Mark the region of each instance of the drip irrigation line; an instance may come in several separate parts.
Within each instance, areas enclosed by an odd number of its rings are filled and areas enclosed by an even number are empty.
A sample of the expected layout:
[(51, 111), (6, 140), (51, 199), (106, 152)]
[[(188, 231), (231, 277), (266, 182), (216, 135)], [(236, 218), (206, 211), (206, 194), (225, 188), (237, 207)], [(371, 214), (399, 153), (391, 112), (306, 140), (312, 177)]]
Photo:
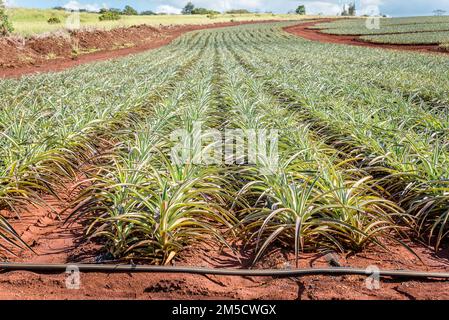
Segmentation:
[(75, 271), (83, 272), (87, 273), (91, 272), (98, 273), (179, 273), (205, 275), (240, 276), (284, 277), (297, 277), (315, 275), (335, 276), (346, 275), (359, 275), (368, 276), (377, 275), (381, 277), (427, 279), (425, 278), (449, 279), (449, 273), (439, 272), (426, 272), (407, 270), (380, 270), (349, 268), (344, 267), (324, 268), (290, 269), (229, 269), (190, 267), (178, 266), (180, 267), (162, 266), (134, 265), (116, 265), (94, 264), (40, 264), (18, 263), (0, 263), (0, 272), (19, 271), (29, 271), (39, 273), (63, 273)]

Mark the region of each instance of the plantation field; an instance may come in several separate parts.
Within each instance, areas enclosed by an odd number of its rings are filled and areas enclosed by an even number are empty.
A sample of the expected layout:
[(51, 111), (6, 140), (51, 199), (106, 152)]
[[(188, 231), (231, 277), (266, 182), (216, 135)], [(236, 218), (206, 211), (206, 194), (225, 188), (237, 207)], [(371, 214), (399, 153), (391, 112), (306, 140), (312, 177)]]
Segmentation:
[(449, 31), (442, 31), (440, 32), (410, 33), (387, 35), (382, 35), (362, 36), (361, 39), (371, 42), (375, 43), (408, 44), (434, 44), (449, 43)]
[[(99, 14), (91, 13), (80, 13), (81, 28), (96, 28), (109, 30), (110, 29), (120, 27), (128, 27), (134, 25), (146, 24), (154, 26), (165, 25), (204, 24), (237, 21), (248, 21), (252, 20), (256, 21), (265, 20), (279, 20), (302, 19), (298, 16), (275, 14), (277, 15), (263, 13), (259, 14), (234, 14), (236, 15), (224, 14), (210, 18), (205, 15), (164, 15), (142, 16), (122, 16), (120, 20), (114, 21), (99, 21)], [(49, 32), (53, 32), (65, 28), (65, 23), (70, 14), (64, 11), (58, 10), (42, 9), (12, 8), (7, 10), (13, 25), (16, 33), (20, 35), (27, 36)], [(52, 17), (60, 18), (61, 24), (50, 24), (46, 21)]]
[(404, 18), (381, 18), (380, 23), (380, 28), (370, 29), (366, 27), (366, 19), (353, 19), (339, 20), (327, 23), (319, 24), (311, 28), (318, 29), (325, 34), (342, 35), (361, 35), (362, 40), (375, 43), (398, 44), (445, 44), (449, 42), (448, 33), (449, 35), (449, 16), (442, 16), (440, 17), (426, 17)]
[[(106, 251), (115, 259), (143, 259), (150, 263), (171, 263), (187, 246), (200, 242), (211, 242), (230, 247), (238, 239), (253, 251), (252, 263), (263, 259), (271, 247), (282, 244), (299, 258), (302, 253), (330, 249), (340, 252), (359, 252), (377, 246), (383, 247), (386, 240), (400, 242), (409, 238), (427, 241), (437, 250), (446, 242), (449, 229), (449, 167), (449, 79), (448, 58), (444, 56), (398, 52), (306, 41), (281, 30), (292, 23), (282, 22), (192, 32), (160, 49), (118, 60), (87, 65), (63, 72), (0, 81), (0, 155), (0, 202), (2, 212), (16, 212), (32, 203), (40, 207), (46, 196), (66, 188), (68, 183), (77, 182), (83, 188), (72, 201), (70, 219), (88, 221), (87, 234), (101, 240)], [(220, 133), (228, 129), (249, 130), (278, 130), (279, 163), (275, 167), (263, 153), (256, 153), (257, 163), (240, 162), (174, 163), (172, 133), (179, 129), (194, 134), (197, 122)], [(12, 242), (27, 250), (4, 216), (0, 221), (0, 230), (5, 248)], [(234, 148), (236, 141), (226, 141), (226, 146)], [(187, 151), (196, 155), (196, 144)]]

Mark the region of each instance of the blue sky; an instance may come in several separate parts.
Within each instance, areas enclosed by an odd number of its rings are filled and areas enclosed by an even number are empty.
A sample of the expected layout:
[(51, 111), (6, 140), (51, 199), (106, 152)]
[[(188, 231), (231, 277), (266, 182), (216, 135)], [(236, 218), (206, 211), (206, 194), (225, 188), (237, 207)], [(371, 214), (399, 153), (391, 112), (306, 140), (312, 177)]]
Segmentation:
[[(351, 0), (331, 0), (309, 1), (285, 0), (191, 0), (196, 6), (209, 8), (221, 11), (233, 8), (241, 8), (253, 10), (266, 11), (270, 11), (278, 13), (285, 13), (296, 8), (300, 4), (305, 4), (308, 13), (315, 14), (319, 13), (328, 14), (334, 14), (340, 10), (342, 4)], [(114, 7), (121, 8), (128, 4), (134, 7), (140, 11), (145, 10), (151, 10), (169, 13), (177, 13), (189, 0), (89, 0), (5, 0), (10, 6), (47, 8), (57, 6), (79, 6), (83, 8), (96, 9), (104, 7)], [(378, 7), (381, 13), (393, 16), (432, 15), (432, 12), (437, 9), (444, 9), (449, 15), (449, 0), (356, 0), (360, 12)]]

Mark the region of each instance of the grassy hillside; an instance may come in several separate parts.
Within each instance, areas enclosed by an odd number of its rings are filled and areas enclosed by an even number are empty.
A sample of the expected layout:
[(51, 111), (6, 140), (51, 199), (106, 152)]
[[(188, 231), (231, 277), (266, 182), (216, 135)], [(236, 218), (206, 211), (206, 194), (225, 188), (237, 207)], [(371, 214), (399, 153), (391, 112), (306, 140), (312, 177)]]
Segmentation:
[[(99, 21), (99, 14), (89, 13), (80, 13), (81, 27), (89, 27), (109, 29), (122, 26), (129, 26), (138, 24), (161, 25), (198, 24), (204, 24), (235, 21), (260, 20), (280, 20), (299, 19), (305, 18), (297, 15), (252, 14), (230, 15), (226, 14), (217, 16), (214, 18), (210, 18), (205, 15), (171, 15), (149, 16), (123, 16), (119, 21)], [(52, 10), (16, 8), (7, 10), (10, 16), (16, 33), (26, 36), (59, 30), (65, 27), (65, 22), (69, 14), (63, 11), (57, 10)], [(61, 20), (61, 24), (50, 24), (47, 22), (50, 17), (56, 17)]]

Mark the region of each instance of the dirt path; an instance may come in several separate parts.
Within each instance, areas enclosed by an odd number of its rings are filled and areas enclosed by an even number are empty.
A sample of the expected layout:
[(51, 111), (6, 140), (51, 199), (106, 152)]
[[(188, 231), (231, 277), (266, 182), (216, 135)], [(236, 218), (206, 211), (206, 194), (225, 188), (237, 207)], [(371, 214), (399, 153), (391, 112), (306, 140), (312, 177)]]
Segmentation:
[(358, 36), (336, 35), (323, 33), (317, 29), (309, 28), (318, 24), (335, 21), (335, 19), (323, 19), (315, 21), (292, 26), (286, 27), (283, 29), (288, 32), (309, 40), (322, 42), (325, 43), (332, 43), (367, 47), (388, 49), (405, 51), (429, 52), (434, 53), (445, 54), (449, 55), (449, 51), (441, 51), (437, 45), (419, 45), (387, 44), (380, 44), (364, 41)]
[[(80, 276), (80, 288), (76, 290), (65, 288), (66, 274), (40, 274), (16, 271), (18, 272), (0, 273), (0, 299), (188, 299), (276, 299), (299, 300), (344, 299), (397, 299), (401, 300), (420, 299), (449, 299), (449, 282), (436, 280), (418, 281), (399, 279), (382, 279), (378, 290), (370, 290), (366, 284), (366, 278), (361, 276), (312, 276), (280, 279), (263, 277), (204, 276), (184, 274), (171, 274), (155, 273), (151, 274), (135, 273), (110, 274), (104, 273), (85, 273)], [(342, 266), (360, 267), (365, 268), (372, 265), (387, 269), (412, 269), (428, 271), (449, 271), (449, 262), (447, 258), (434, 256), (429, 249), (414, 246), (415, 251), (426, 261), (424, 266), (401, 248), (392, 245), (392, 253), (387, 253), (374, 249), (367, 253), (349, 257), (334, 254), (336, 258)], [(182, 255), (176, 265), (181, 265), (223, 268), (238, 268), (243, 267), (231, 254), (209, 247), (192, 247)], [(293, 255), (276, 248), (265, 261), (257, 266), (261, 268), (289, 268), (294, 264)], [(301, 254), (300, 268), (310, 268), (329, 267), (329, 259), (324, 254)], [(69, 249), (66, 253), (67, 258), (74, 249)], [(77, 262), (78, 257), (71, 262)]]
[[(146, 51), (167, 45), (180, 36), (191, 31), (235, 26), (247, 24), (277, 22), (277, 20), (269, 20), (265, 21), (251, 21), (220, 23), (205, 25), (186, 25), (171, 27), (165, 27), (145, 38), (144, 41), (137, 41), (136, 34), (129, 34), (128, 39), (124, 36), (130, 28), (122, 30), (122, 44), (125, 45), (133, 44), (134, 46), (116, 49), (116, 44), (112, 43), (111, 35), (115, 31), (87, 32), (77, 34), (77, 41), (86, 42), (84, 38), (88, 37), (89, 39), (86, 50), (92, 47), (100, 47), (105, 49), (72, 57), (70, 47), (61, 48), (61, 45), (68, 46), (65, 40), (61, 43), (61, 38), (53, 37), (33, 39), (30, 44), (33, 48), (31, 55), (29, 48), (20, 48), (21, 45), (9, 40), (5, 40), (9, 45), (9, 52), (5, 47), (0, 46), (0, 63), (3, 58), (8, 59), (8, 63), (4, 65), (0, 64), (0, 78), (18, 78), (24, 75), (38, 73), (53, 72), (60, 71), (84, 64), (98, 61), (102, 61), (121, 57)], [(51, 59), (48, 58), (48, 46), (52, 46), (57, 51), (63, 51), (62, 57)], [(29, 62), (30, 58), (30, 56), (34, 57), (34, 61)], [(139, 34), (139, 27), (133, 27)], [(43, 51), (40, 55), (36, 56), (36, 49), (38, 54)], [(142, 27), (143, 31), (149, 31)]]

